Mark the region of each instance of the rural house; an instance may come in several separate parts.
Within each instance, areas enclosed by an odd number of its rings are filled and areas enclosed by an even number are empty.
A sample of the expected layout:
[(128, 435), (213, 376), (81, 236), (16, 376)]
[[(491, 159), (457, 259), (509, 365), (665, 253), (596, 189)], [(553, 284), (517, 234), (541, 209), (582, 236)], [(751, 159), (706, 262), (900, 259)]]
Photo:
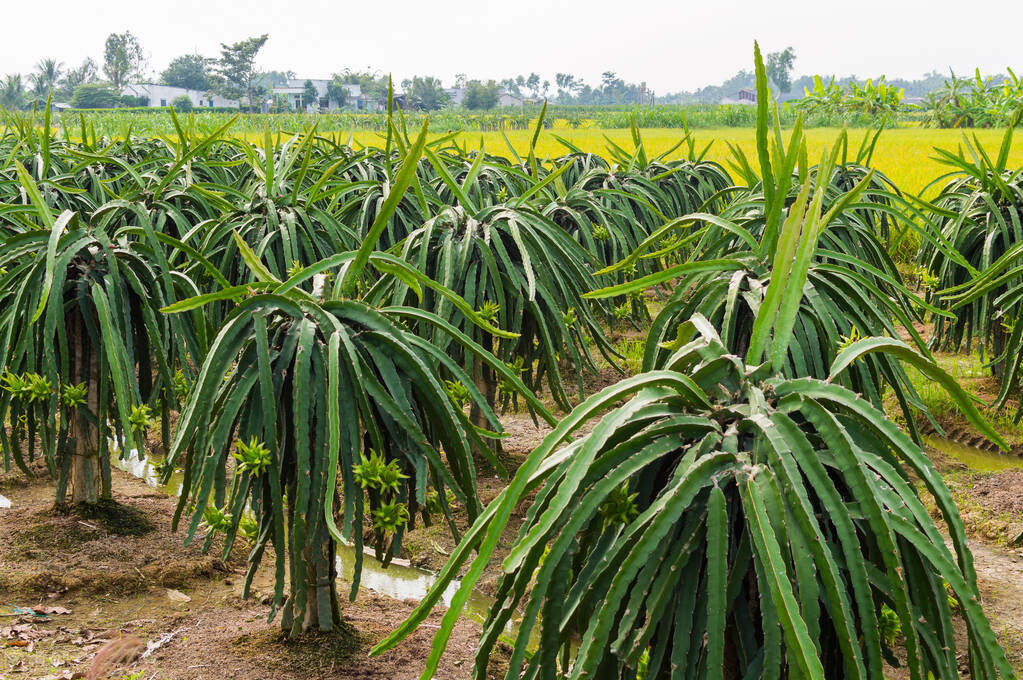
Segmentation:
[(120, 95), (137, 97), (141, 106), (152, 107), (165, 107), (170, 106), (174, 99), (182, 95), (187, 95), (195, 108), (239, 108), (239, 100), (225, 98), (210, 92), (202, 91), (151, 83), (127, 84), (121, 89)]
[[(376, 98), (363, 92), (359, 84), (343, 84), (348, 93), (347, 102), (342, 106), (337, 100), (329, 98), (329, 88), (331, 81), (327, 79), (307, 79), (297, 78), (288, 80), (286, 84), (272, 87), (273, 96), (281, 95), (285, 97), (290, 107), (297, 111), (304, 111), (308, 113), (338, 111), (336, 110), (380, 111), (386, 109), (386, 102), (381, 102)], [(316, 104), (303, 105), (306, 82), (311, 82), (317, 92), (318, 100)], [(399, 99), (397, 92), (394, 98)]]
[(735, 104), (755, 106), (757, 102), (757, 97), (755, 89), (751, 88), (743, 88), (733, 97), (723, 97), (720, 102), (722, 104)]

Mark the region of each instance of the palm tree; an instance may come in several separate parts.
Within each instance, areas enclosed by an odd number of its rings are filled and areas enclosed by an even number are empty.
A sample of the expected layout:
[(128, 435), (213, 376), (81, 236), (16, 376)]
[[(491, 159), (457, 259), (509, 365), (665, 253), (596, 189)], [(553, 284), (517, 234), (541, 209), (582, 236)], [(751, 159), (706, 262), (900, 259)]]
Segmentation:
[(25, 100), (25, 90), (23, 80), (21, 74), (8, 74), (0, 83), (0, 108), (8, 110), (15, 110), (24, 106)]
[(76, 87), (82, 84), (90, 82), (95, 79), (98, 72), (98, 67), (94, 60), (90, 58), (86, 58), (78, 68), (69, 68), (64, 74), (61, 84), (62, 89), (69, 95), (73, 92)]
[(33, 92), (37, 95), (44, 96), (54, 89), (64, 72), (64, 64), (52, 58), (46, 58), (39, 61), (36, 65), (36, 72), (31, 77), (33, 88)]

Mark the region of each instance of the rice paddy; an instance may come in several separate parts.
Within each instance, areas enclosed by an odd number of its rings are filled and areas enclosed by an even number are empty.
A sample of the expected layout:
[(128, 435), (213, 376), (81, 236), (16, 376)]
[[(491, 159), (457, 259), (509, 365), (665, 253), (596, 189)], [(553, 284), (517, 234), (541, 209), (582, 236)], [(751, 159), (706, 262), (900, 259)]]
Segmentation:
[[(963, 145), (964, 134), (994, 156), (1005, 129), (943, 129), (919, 127), (917, 123), (906, 123), (884, 130), (879, 137), (869, 165), (905, 193), (918, 194), (950, 170), (936, 159), (935, 147), (954, 151)], [(341, 116), (293, 114), (278, 116), (260, 114), (240, 116), (228, 129), (225, 135), (262, 146), (266, 129), (284, 137), (316, 127), (318, 134), (358, 146), (384, 146), (386, 135), (384, 125), (371, 123), (384, 115), (368, 115), (356, 121)], [(629, 128), (602, 129), (591, 119), (577, 127), (558, 117), (541, 130), (534, 148), (538, 159), (557, 159), (569, 151), (558, 139), (562, 138), (583, 151), (603, 156), (608, 155), (608, 140), (629, 151), (635, 147)], [(455, 131), (466, 122), (451, 122), (452, 128), (446, 130), (444, 117), (430, 121), (430, 140), (454, 134), (454, 140), (465, 149), (484, 149), (491, 154), (509, 158), (528, 155), (537, 119), (514, 128)], [(170, 113), (92, 112), (83, 114), (86, 122), (95, 133), (113, 140), (121, 139), (129, 128), (133, 136), (176, 136)], [(755, 155), (755, 127), (718, 127), (694, 128), (690, 132), (698, 154), (706, 150), (706, 160), (716, 161), (731, 169), (729, 145), (735, 146), (748, 157)], [(678, 145), (687, 132), (677, 127), (648, 127), (641, 130), (645, 151), (653, 157)], [(802, 132), (811, 164), (834, 144), (843, 130), (838, 127), (810, 127)], [(187, 129), (209, 133), (227, 123), (233, 116), (221, 112), (181, 115), (180, 122)], [(61, 127), (73, 139), (78, 138), (81, 121), (79, 114), (65, 114), (59, 126), (54, 120), (54, 129)], [(874, 134), (867, 128), (849, 128), (850, 160), (866, 135)], [(1009, 152), (1008, 167), (1023, 166), (1023, 143), (1017, 135)], [(687, 158), (691, 148), (685, 143), (666, 156), (666, 161)], [(409, 127), (418, 125), (418, 113), (409, 120)], [(937, 194), (937, 187), (927, 194)]]
[[(964, 133), (978, 138), (985, 149), (990, 153), (997, 149), (1005, 131), (996, 129), (960, 130), (916, 128), (887, 129), (880, 135), (870, 166), (887, 176), (904, 192), (917, 194), (950, 169), (935, 159), (934, 148), (955, 149), (961, 142)], [(626, 129), (605, 130), (581, 128), (544, 130), (540, 134), (536, 148), (538, 158), (558, 158), (568, 151), (554, 136), (561, 137), (587, 152), (606, 155), (608, 139), (627, 149), (632, 149), (631, 132)], [(755, 156), (755, 130), (751, 128), (717, 128), (692, 131), (698, 150), (711, 143), (705, 159), (728, 165), (731, 158), (727, 143), (738, 146), (748, 158)], [(479, 133), (466, 132), (459, 136), (458, 141), (472, 148), (484, 147), (490, 154), (512, 156), (500, 131)], [(683, 135), (679, 129), (642, 129), (643, 142), (649, 155), (657, 155), (676, 145)], [(811, 163), (832, 146), (842, 130), (838, 128), (816, 128), (803, 131)], [(523, 158), (528, 151), (532, 132), (513, 130), (503, 133)], [(1016, 137), (1007, 163), (1011, 167), (1023, 166), (1023, 139)], [(382, 138), (378, 133), (366, 131), (353, 132), (355, 142), (377, 146)], [(851, 157), (868, 130), (849, 130)], [(667, 157), (671, 159), (684, 158), (689, 148), (684, 145)]]

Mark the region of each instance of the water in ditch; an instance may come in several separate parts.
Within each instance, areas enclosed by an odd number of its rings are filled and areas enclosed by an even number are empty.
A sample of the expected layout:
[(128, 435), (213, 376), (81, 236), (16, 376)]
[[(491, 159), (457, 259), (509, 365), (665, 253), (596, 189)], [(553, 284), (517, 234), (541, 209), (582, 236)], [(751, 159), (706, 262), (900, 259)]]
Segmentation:
[(1023, 457), (996, 451), (989, 451), (976, 447), (963, 444), (946, 438), (931, 436), (925, 436), (924, 441), (928, 446), (961, 462), (972, 470), (980, 472), (997, 472), (1012, 468), (1023, 468)]
[[(360, 586), (385, 596), (400, 600), (412, 599), (418, 601), (423, 599), (437, 580), (435, 573), (391, 562), (386, 568), (370, 553), (364, 553)], [(112, 465), (175, 497), (181, 494), (183, 472), (176, 470), (166, 485), (161, 483), (161, 472), (163, 460), (155, 456), (147, 455), (140, 458), (134, 451), (123, 460), (116, 451), (111, 457)], [(493, 599), (473, 589), (462, 614), (482, 624), (494, 600)], [(337, 547), (337, 566), (340, 577), (350, 582), (353, 576), (356, 552), (354, 547), (340, 544)], [(459, 586), (459, 581), (452, 581), (444, 591), (440, 604), (447, 608)], [(518, 619), (514, 618), (507, 626), (503, 636), (511, 643), (518, 630)], [(537, 631), (534, 627), (530, 641), (535, 644)]]

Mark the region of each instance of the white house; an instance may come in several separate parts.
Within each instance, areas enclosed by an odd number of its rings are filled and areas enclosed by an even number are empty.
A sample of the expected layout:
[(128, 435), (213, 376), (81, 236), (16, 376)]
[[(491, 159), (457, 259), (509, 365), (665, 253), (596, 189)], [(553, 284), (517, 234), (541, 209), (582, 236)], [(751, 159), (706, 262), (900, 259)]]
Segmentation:
[(130, 95), (139, 99), (141, 105), (151, 107), (166, 107), (171, 105), (174, 99), (184, 95), (188, 96), (195, 108), (239, 108), (239, 100), (227, 99), (211, 92), (202, 91), (151, 83), (139, 83), (124, 86), (121, 91), (121, 96)]
[[(325, 79), (305, 79), (297, 78), (288, 80), (285, 85), (273, 86), (272, 91), (274, 95), (282, 95), (287, 99), (289, 106), (297, 111), (304, 110), (308, 113), (314, 113), (318, 111), (334, 111), (344, 109), (354, 109), (362, 111), (369, 111), (382, 110), (386, 106), (363, 93), (359, 84), (344, 84), (343, 87), (348, 93), (346, 105), (342, 106), (328, 95), (331, 80)], [(317, 92), (318, 103), (304, 106), (305, 85), (307, 81), (312, 83)]]

